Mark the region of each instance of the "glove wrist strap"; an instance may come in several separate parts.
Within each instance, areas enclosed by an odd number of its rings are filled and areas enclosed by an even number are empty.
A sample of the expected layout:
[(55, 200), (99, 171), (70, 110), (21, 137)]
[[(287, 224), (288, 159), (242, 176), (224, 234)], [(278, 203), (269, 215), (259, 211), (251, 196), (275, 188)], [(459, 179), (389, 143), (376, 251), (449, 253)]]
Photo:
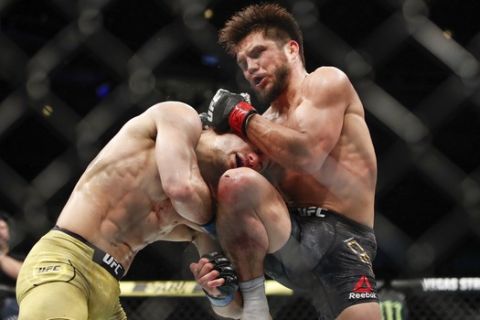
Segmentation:
[(221, 297), (214, 297), (209, 294), (203, 289), (207, 297), (212, 305), (218, 307), (223, 307), (229, 304), (233, 301), (234, 297), (234, 293), (231, 293), (225, 296)]
[(247, 128), (250, 121), (257, 112), (256, 111), (254, 112), (250, 112), (245, 119), (242, 129), (243, 135), (246, 138), (248, 138), (247, 133)]
[(248, 103), (244, 101), (240, 101), (233, 109), (228, 119), (230, 127), (234, 133), (242, 137), (246, 138), (246, 128), (249, 120), (251, 116), (257, 112), (253, 106)]

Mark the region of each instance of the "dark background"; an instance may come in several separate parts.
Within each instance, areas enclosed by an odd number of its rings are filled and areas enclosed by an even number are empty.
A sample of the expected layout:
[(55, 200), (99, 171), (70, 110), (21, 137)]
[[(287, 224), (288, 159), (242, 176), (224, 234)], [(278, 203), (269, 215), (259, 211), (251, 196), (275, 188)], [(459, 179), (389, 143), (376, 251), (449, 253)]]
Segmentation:
[[(89, 162), (126, 120), (159, 101), (175, 99), (184, 101), (201, 110), (220, 86), (236, 91), (248, 89), (234, 62), (216, 43), (216, 32), (233, 12), (255, 1), (116, 0), (88, 1), (56, 0), (2, 0), (0, 6), (0, 208), (13, 215), (13, 251), (27, 252), (36, 240), (53, 226), (76, 181)], [(476, 0), (355, 0), (324, 0), (320, 1), (277, 1), (296, 15), (304, 33), (307, 71), (323, 65), (336, 65), (348, 74), (365, 105), (367, 122), (376, 148), (379, 167), (376, 210), (376, 229), (378, 250), (375, 267), (378, 278), (383, 279), (434, 276), (478, 276), (480, 268), (480, 75), (480, 2)], [(190, 245), (178, 243), (156, 243), (142, 250), (126, 279), (171, 279), (190, 278), (186, 265), (196, 256)]]

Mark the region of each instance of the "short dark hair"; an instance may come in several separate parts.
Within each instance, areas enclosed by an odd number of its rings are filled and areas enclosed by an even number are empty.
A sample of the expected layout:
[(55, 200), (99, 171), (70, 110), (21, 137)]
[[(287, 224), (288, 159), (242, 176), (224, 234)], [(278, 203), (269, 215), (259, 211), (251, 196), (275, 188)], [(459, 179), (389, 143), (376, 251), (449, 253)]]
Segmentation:
[(0, 220), (2, 220), (6, 222), (8, 225), (10, 222), (11, 218), (10, 214), (6, 213), (8, 212), (2, 211), (0, 209)]
[(234, 55), (236, 45), (252, 32), (262, 31), (265, 37), (266, 37), (284, 44), (290, 40), (294, 40), (299, 44), (300, 54), (303, 64), (305, 65), (304, 51), (303, 46), (303, 36), (300, 28), (294, 17), (284, 8), (278, 4), (268, 3), (262, 4), (255, 4), (248, 6), (236, 13), (226, 22), (224, 27), (219, 31), (219, 42), (226, 50), (230, 54)]

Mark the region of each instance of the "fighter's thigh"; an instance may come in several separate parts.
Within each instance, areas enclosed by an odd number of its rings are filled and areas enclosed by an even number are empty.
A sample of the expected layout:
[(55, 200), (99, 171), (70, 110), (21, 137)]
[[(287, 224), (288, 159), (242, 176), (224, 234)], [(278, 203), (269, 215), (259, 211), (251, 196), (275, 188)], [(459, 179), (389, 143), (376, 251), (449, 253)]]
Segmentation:
[(80, 289), (71, 284), (64, 282), (49, 282), (41, 285), (30, 290), (19, 303), (20, 310), (18, 320), (48, 320), (53, 319), (84, 320), (88, 320), (88, 310), (86, 298)]
[[(290, 236), (291, 224), (289, 213), (284, 201), (279, 193), (267, 179), (257, 172), (248, 168), (243, 167), (229, 170), (223, 174), (219, 182), (218, 195), (219, 209), (235, 214), (241, 213), (250, 214), (261, 221), (265, 228), (268, 235), (269, 243), (268, 252), (274, 252), (284, 245)], [(236, 218), (239, 218), (237, 214)]]
[(350, 306), (343, 310), (340, 314), (335, 320), (381, 320), (381, 312), (379, 303), (375, 302), (369, 302), (367, 303), (363, 303), (357, 304)]

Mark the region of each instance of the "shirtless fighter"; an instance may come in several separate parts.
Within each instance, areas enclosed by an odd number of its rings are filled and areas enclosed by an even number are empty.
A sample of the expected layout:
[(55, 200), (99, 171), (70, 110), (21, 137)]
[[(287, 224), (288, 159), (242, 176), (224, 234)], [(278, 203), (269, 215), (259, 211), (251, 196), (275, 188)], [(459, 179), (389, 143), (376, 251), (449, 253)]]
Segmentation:
[[(220, 242), (237, 269), (244, 302), (243, 319), (268, 320), (269, 312), (263, 285), (264, 271), (273, 278), (293, 289), (305, 291), (315, 299), (322, 319), (375, 320), (381, 318), (372, 264), (376, 251), (376, 240), (373, 232), (375, 190), (377, 174), (376, 157), (361, 101), (345, 73), (333, 67), (321, 67), (309, 73), (305, 69), (301, 31), (293, 16), (281, 6), (269, 3), (249, 6), (233, 15), (220, 32), (220, 42), (235, 58), (245, 78), (257, 95), (269, 108), (261, 116), (241, 95), (220, 89), (212, 100), (205, 118), (208, 125), (220, 132), (232, 131), (248, 140), (281, 167), (266, 175), (280, 193), (263, 179), (258, 179), (259, 174), (247, 168), (228, 170), (220, 180), (217, 225)], [(208, 261), (201, 260), (191, 268), (196, 278), (206, 290), (215, 290)], [(277, 199), (274, 205), (266, 199)]]
[[(27, 256), (18, 278), (16, 294), (20, 307), (19, 319), (26, 320), (61, 319), (127, 319), (119, 300), (120, 289), (118, 281), (128, 270), (137, 252), (154, 241), (193, 241), (201, 255), (217, 249), (204, 231), (212, 217), (212, 200), (209, 188), (215, 188), (221, 174), (228, 169), (244, 166), (259, 170), (261, 164), (259, 158), (249, 145), (233, 134), (218, 135), (211, 130), (202, 130), (201, 122), (196, 111), (188, 105), (177, 102), (164, 102), (156, 105), (126, 123), (90, 164), (78, 182), (57, 221), (56, 226), (38, 241)], [(229, 314), (235, 314), (236, 303), (230, 303), (228, 309)]]

